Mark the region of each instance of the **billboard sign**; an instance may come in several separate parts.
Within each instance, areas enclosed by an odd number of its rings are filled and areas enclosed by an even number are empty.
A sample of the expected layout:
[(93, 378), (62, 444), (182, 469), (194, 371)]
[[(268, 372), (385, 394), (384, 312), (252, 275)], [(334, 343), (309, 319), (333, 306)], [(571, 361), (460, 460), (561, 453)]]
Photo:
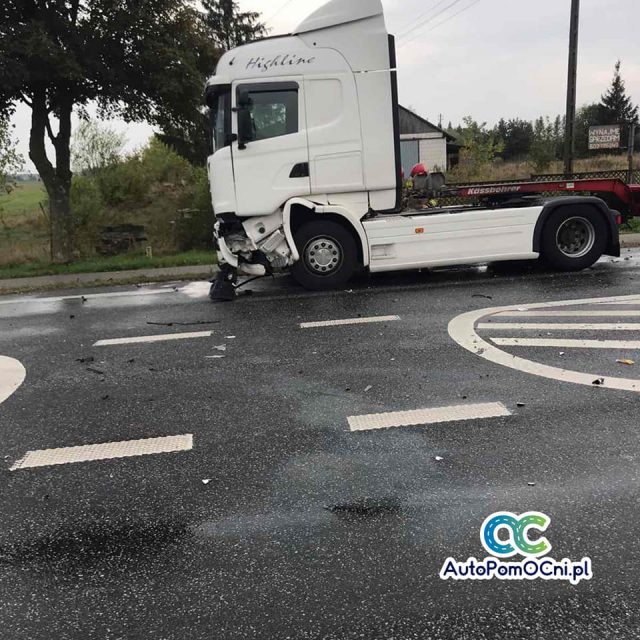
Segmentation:
[(621, 134), (621, 125), (604, 125), (602, 126), (591, 126), (589, 129), (589, 150), (608, 149), (616, 149), (620, 148)]

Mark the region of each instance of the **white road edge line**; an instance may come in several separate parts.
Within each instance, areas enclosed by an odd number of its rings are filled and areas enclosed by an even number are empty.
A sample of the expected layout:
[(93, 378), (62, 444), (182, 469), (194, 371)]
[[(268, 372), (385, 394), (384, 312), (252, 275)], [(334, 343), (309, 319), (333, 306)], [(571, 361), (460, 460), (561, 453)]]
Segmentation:
[(51, 303), (85, 299), (87, 301), (94, 299), (113, 298), (122, 297), (159, 295), (177, 292), (172, 289), (162, 289), (160, 290), (146, 290), (124, 291), (90, 294), (83, 295), (81, 294), (68, 296), (48, 297), (23, 297), (5, 300), (0, 300), (0, 305), (6, 305), (30, 303)]
[(359, 318), (337, 320), (333, 320), (313, 322), (308, 322), (300, 323), (299, 327), (305, 329), (310, 328), (315, 328), (335, 326), (351, 325), (399, 321), (401, 316), (394, 315), (389, 316), (382, 316)]
[(591, 349), (611, 349), (634, 350), (640, 349), (640, 341), (604, 340), (555, 339), (549, 339), (507, 338), (497, 337), (490, 340), (495, 344), (501, 346), (530, 347), (578, 348)]
[(562, 330), (589, 331), (640, 331), (640, 323), (479, 323), (476, 329), (483, 330), (543, 330), (547, 331)]
[(470, 420), (506, 416), (510, 416), (511, 412), (501, 403), (484, 403), (432, 408), (426, 408), (414, 410), (354, 416), (347, 417), (351, 432), (409, 426), (415, 426), (439, 423)]
[(94, 347), (146, 343), (169, 341), (187, 339), (191, 339), (209, 337), (213, 335), (213, 331), (204, 331), (202, 332), (195, 332), (181, 333), (165, 334), (145, 336), (99, 340), (93, 344)]
[(505, 318), (509, 317), (514, 318), (552, 317), (640, 317), (640, 310), (613, 310), (607, 311), (603, 310), (583, 311), (559, 311), (555, 310), (551, 311), (536, 311), (532, 310), (528, 311), (502, 312), (494, 315), (498, 318)]
[(6, 400), (21, 386), (25, 379), (26, 375), (26, 371), (22, 363), (15, 359), (5, 356), (0, 356), (0, 405)]
[(605, 378), (602, 387), (636, 392), (640, 392), (640, 380), (612, 377), (568, 370), (531, 361), (503, 351), (480, 337), (475, 330), (476, 323), (481, 319), (498, 313), (558, 308), (577, 305), (598, 304), (625, 304), (640, 303), (640, 295), (603, 298), (594, 298), (522, 305), (518, 305), (488, 308), (471, 311), (453, 318), (448, 325), (448, 331), (451, 338), (465, 349), (487, 360), (503, 366), (529, 374), (554, 380), (590, 386), (592, 387), (594, 379)]
[(123, 458), (165, 453), (172, 453), (191, 450), (193, 446), (193, 434), (169, 436), (135, 440), (50, 449), (30, 451), (21, 459), (16, 462), (11, 466), (10, 471), (83, 462)]

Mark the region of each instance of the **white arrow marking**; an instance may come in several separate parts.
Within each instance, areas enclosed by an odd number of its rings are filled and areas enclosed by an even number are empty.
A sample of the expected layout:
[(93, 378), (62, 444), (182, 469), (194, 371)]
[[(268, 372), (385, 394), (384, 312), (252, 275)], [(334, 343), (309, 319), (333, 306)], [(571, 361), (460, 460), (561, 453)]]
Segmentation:
[(0, 356), (0, 404), (10, 397), (22, 384), (26, 376), (26, 371), (23, 365), (17, 360), (4, 356)]

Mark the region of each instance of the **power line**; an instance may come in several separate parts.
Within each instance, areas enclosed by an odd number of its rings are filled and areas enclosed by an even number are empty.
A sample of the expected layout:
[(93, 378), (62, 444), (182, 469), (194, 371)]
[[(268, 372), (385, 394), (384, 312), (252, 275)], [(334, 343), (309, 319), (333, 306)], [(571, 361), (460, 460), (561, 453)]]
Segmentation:
[(400, 29), (396, 36), (398, 38), (403, 37), (407, 33), (411, 32), (411, 28), (406, 28), (410, 25), (415, 25), (416, 21), (418, 21), (429, 14), (432, 11), (442, 4), (448, 0), (438, 0), (435, 4), (430, 6), (428, 9), (412, 19), (410, 23), (405, 25)]
[[(424, 33), (428, 33), (432, 31), (461, 14), (470, 9), (482, 0), (475, 0), (471, 4), (465, 7), (459, 11), (449, 16), (435, 25), (434, 25)], [(421, 32), (418, 32), (415, 36), (404, 42), (397, 47), (400, 48), (408, 44), (414, 40), (419, 36)]]
[(282, 12), (287, 6), (293, 2), (293, 0), (286, 0), (286, 2), (280, 6), (281, 7), (274, 12), (269, 18), (264, 21), (266, 23), (270, 22), (274, 18)]
[(431, 22), (457, 4), (463, 0), (454, 0), (452, 2), (438, 12), (430, 16), (426, 20), (419, 22), (401, 36), (401, 38), (404, 38), (411, 33), (418, 29), (420, 29), (427, 24)]

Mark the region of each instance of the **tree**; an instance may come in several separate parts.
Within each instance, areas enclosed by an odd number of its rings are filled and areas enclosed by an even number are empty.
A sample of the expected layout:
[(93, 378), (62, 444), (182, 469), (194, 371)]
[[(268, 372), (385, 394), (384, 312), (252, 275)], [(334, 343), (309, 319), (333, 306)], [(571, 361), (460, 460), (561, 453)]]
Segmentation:
[(4, 118), (0, 118), (0, 192), (10, 191), (12, 182), (11, 178), (12, 174), (19, 172), (23, 165), (23, 160), (16, 150), (16, 143), (12, 138), (8, 119)]
[(125, 135), (107, 127), (101, 127), (96, 120), (83, 120), (73, 135), (71, 151), (72, 151), (72, 165), (75, 172), (94, 174), (105, 167), (115, 164), (121, 160), (125, 141)]
[(533, 142), (531, 146), (530, 153), (531, 159), (534, 163), (536, 171), (541, 172), (545, 171), (549, 165), (556, 157), (556, 141), (554, 135), (554, 124), (547, 118), (540, 117), (535, 121), (534, 128)]
[[(73, 222), (70, 210), (72, 113), (93, 102), (97, 103), (100, 117), (119, 116), (129, 121), (167, 122), (177, 124), (189, 120), (191, 108), (201, 94), (204, 77), (203, 70), (213, 71), (218, 52), (207, 36), (201, 16), (189, 0), (155, 0), (151, 2), (132, 2), (127, 0), (3, 0), (0, 6), (0, 115), (11, 115), (20, 100), (31, 108), (29, 155), (43, 181), (49, 197), (53, 255), (56, 262), (69, 262), (74, 255)], [(45, 142), (47, 137), (53, 146), (55, 158), (49, 158)]]
[[(238, 3), (232, 0), (203, 0), (202, 5), (204, 9), (203, 17), (206, 30), (211, 42), (222, 51), (228, 50), (267, 35), (267, 30), (264, 24), (259, 21), (260, 14), (256, 12), (241, 12)], [(203, 111), (200, 97), (192, 106), (190, 119), (178, 125), (168, 122), (160, 122), (162, 133), (157, 135), (160, 141), (172, 147), (175, 151), (195, 165), (204, 165), (211, 149), (211, 127), (209, 118)]]
[(234, 0), (203, 0), (202, 4), (205, 10), (205, 23), (214, 37), (217, 45), (222, 49), (226, 51), (256, 39), (267, 35), (267, 30), (264, 24), (259, 21), (260, 14), (252, 11), (241, 12), (238, 3)]
[(530, 122), (518, 118), (507, 121), (501, 119), (494, 130), (496, 137), (504, 143), (504, 150), (501, 155), (506, 160), (518, 159), (528, 155), (533, 139), (534, 132), (533, 126)]
[(601, 118), (604, 124), (618, 124), (639, 123), (639, 109), (637, 105), (633, 105), (630, 98), (626, 94), (625, 84), (620, 74), (621, 62), (619, 59), (615, 66), (614, 76), (610, 87), (606, 93), (602, 96), (600, 104), (601, 112)]

